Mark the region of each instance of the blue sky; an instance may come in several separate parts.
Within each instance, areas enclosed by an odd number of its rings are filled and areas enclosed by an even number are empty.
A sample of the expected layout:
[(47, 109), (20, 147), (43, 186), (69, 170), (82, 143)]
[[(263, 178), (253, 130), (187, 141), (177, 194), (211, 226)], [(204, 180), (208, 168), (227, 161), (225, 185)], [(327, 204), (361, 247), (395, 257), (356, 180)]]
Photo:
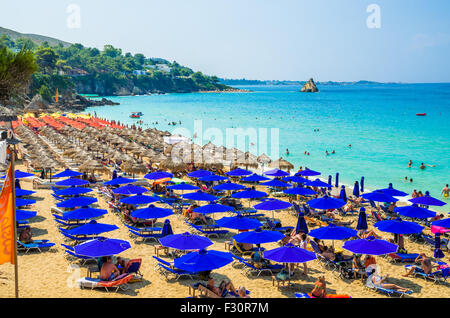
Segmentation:
[[(55, 37), (70, 42), (102, 48), (105, 43), (122, 48), (124, 52), (141, 53), (151, 57), (161, 57), (219, 77), (234, 78), (288, 80), (304, 80), (311, 77), (320, 81), (341, 81), (370, 80), (388, 82), (450, 82), (450, 1), (446, 0), (317, 0), (313, 1), (295, 0), (166, 0), (162, 1), (146, 0), (57, 0), (21, 1), (3, 3), (0, 13), (0, 26), (26, 33), (35, 33)], [(81, 27), (75, 29), (67, 27), (67, 6), (74, 3), (80, 7)], [(381, 27), (369, 29), (365, 23), (370, 14), (365, 10), (371, 3), (380, 6)]]

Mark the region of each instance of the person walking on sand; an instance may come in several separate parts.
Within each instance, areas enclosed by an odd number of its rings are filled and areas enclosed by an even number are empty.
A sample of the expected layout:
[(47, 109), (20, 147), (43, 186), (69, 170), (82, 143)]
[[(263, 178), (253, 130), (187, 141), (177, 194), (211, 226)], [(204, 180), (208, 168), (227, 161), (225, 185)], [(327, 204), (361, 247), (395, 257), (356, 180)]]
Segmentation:
[(449, 198), (450, 188), (449, 190), (449, 186), (447, 183), (446, 186), (442, 189), (441, 196), (442, 196), (443, 194), (444, 198), (448, 199)]

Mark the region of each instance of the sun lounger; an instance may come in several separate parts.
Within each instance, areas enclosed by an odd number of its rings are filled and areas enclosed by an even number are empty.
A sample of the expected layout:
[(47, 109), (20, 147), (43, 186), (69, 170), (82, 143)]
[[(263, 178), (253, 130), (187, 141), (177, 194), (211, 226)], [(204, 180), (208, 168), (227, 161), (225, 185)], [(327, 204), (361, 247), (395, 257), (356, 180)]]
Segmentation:
[(17, 248), (19, 251), (23, 251), (26, 253), (33, 250), (37, 250), (37, 251), (41, 252), (50, 248), (55, 245), (55, 243), (51, 243), (47, 240), (36, 240), (32, 243), (24, 243), (18, 240), (17, 243)]
[(95, 239), (100, 237), (92, 236), (74, 236), (67, 233), (62, 229), (60, 229), (60, 233), (67, 239), (73, 241), (74, 244), (79, 244), (77, 243), (82, 242)]
[(162, 234), (161, 233), (145, 234), (141, 233), (143, 232), (138, 232), (131, 229), (129, 229), (129, 232), (135, 236), (139, 237), (139, 238), (143, 239), (143, 241), (149, 240), (153, 240), (158, 241), (162, 236)]
[(96, 260), (98, 259), (76, 254), (74, 251), (73, 247), (64, 244), (60, 244), (65, 248), (65, 250), (64, 252), (68, 255), (80, 261), (81, 265), (83, 265), (91, 261), (98, 261)]
[(256, 267), (243, 258), (237, 257), (233, 254), (232, 257), (244, 265), (243, 274), (248, 275), (256, 272), (258, 277), (262, 274), (260, 273), (267, 272), (271, 274), (269, 275), (273, 275), (273, 273), (281, 270), (285, 267), (284, 266), (280, 264), (270, 265), (266, 267), (262, 268), (260, 268)]
[(175, 276), (175, 280), (177, 280), (183, 277), (188, 277), (191, 279), (195, 279), (193, 278), (199, 275), (199, 273), (185, 271), (180, 269), (173, 268), (166, 266), (161, 263), (157, 263), (159, 264), (157, 265), (163, 269), (162, 273), (165, 277), (167, 280), (170, 275), (174, 275)]
[[(441, 267), (437, 270), (428, 274), (427, 274), (420, 268), (416, 266), (415, 270), (413, 273), (414, 277), (419, 276), (426, 279), (426, 280), (430, 279), (431, 280), (435, 283), (439, 283), (446, 280), (449, 275), (449, 267), (441, 269)], [(405, 265), (405, 270), (409, 271), (412, 265)]]
[[(326, 298), (352, 298), (348, 295), (344, 294), (340, 295), (336, 294), (329, 294), (324, 297)], [(312, 297), (312, 295), (308, 293), (295, 293), (295, 297), (298, 298), (314, 298), (316, 297)]]
[(404, 292), (393, 289), (388, 289), (375, 286), (369, 278), (366, 283), (365, 286), (366, 287), (377, 292), (379, 292), (385, 294), (389, 297), (396, 296), (401, 297), (405, 297), (403, 296), (412, 294), (412, 291)]
[(133, 274), (126, 273), (117, 277), (111, 281), (102, 281), (101, 279), (88, 277), (82, 278), (77, 281), (78, 284), (81, 289), (86, 288), (94, 289), (95, 288), (105, 288), (108, 292), (110, 287), (111, 290), (115, 288), (115, 292), (119, 291), (119, 289), (124, 290), (128, 289), (127, 283), (133, 278)]
[(415, 259), (420, 255), (416, 253), (414, 254), (395, 253), (390, 253), (392, 254), (387, 254), (387, 255), (390, 259), (391, 260), (395, 262), (405, 262), (403, 263), (411, 262), (415, 262)]
[(263, 219), (263, 228), (268, 229), (274, 231), (278, 231), (284, 233), (290, 231), (291, 231), (295, 228), (291, 226), (288, 226), (282, 227), (280, 222), (274, 223), (271, 218), (266, 217), (264, 221)]
[(230, 252), (233, 254), (244, 255), (242, 256), (254, 254), (252, 253), (257, 252), (261, 251), (261, 252), (265, 251), (265, 248), (261, 248), (255, 247), (250, 250), (242, 250), (234, 239), (233, 239), (232, 243), (234, 247)]

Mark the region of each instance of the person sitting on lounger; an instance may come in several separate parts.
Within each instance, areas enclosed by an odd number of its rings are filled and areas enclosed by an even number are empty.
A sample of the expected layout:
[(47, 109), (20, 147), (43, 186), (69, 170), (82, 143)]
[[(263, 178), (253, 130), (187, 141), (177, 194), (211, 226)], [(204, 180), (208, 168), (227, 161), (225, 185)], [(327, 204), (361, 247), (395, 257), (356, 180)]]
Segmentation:
[(313, 240), (319, 248), (322, 253), (325, 251), (325, 247), (326, 247), (322, 241), (320, 239), (314, 238)]
[(332, 247), (324, 246), (324, 251), (322, 253), (323, 256), (328, 260), (334, 261), (335, 259), (334, 248)]
[(433, 267), (436, 267), (440, 265), (434, 266), (432, 265), (430, 259), (423, 253), (421, 253), (415, 260), (416, 263), (420, 261), (421, 265), (420, 267), (416, 265), (411, 265), (411, 269), (405, 274), (401, 276), (406, 277), (415, 272), (425, 273), (426, 274), (430, 274), (432, 271)]
[(120, 275), (120, 272), (116, 265), (112, 263), (112, 258), (113, 257), (110, 256), (106, 257), (106, 261), (102, 266), (100, 272), (100, 279), (104, 281), (108, 281), (112, 280), (119, 275)]
[(129, 265), (129, 259), (121, 257), (117, 257), (117, 261), (116, 265), (118, 269), (119, 268), (121, 274), (126, 273), (128, 269)]
[(376, 260), (374, 256), (370, 255), (366, 255), (366, 256), (364, 260), (364, 266), (367, 270), (368, 266), (372, 265), (376, 265)]
[(31, 228), (30, 227), (26, 227), (26, 228), (22, 230), (19, 236), (19, 240), (20, 242), (28, 244), (29, 243), (33, 243)]
[(355, 254), (353, 258), (352, 265), (353, 272), (357, 275), (359, 275), (361, 278), (362, 280), (366, 275), (365, 266), (362, 264), (361, 259), (361, 255), (359, 254)]
[(397, 290), (401, 292), (406, 292), (410, 291), (410, 289), (399, 286), (395, 284), (387, 283), (385, 283), (385, 281), (388, 277), (388, 275), (387, 275), (383, 277), (379, 276), (376, 272), (376, 271), (375, 267), (369, 274), (369, 278), (368, 278), (372, 284), (376, 287), (386, 289), (393, 289)]
[(314, 298), (326, 298), (326, 281), (324, 276), (320, 276), (316, 282), (315, 281), (314, 287), (311, 293), (311, 296)]

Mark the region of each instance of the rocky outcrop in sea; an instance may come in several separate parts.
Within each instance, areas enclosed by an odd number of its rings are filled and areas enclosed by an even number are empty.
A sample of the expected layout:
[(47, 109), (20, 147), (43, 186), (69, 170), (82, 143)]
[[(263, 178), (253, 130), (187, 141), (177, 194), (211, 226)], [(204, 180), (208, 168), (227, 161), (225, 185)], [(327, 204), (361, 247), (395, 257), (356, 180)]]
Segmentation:
[(313, 79), (312, 78), (302, 87), (301, 92), (317, 92), (319, 91)]

